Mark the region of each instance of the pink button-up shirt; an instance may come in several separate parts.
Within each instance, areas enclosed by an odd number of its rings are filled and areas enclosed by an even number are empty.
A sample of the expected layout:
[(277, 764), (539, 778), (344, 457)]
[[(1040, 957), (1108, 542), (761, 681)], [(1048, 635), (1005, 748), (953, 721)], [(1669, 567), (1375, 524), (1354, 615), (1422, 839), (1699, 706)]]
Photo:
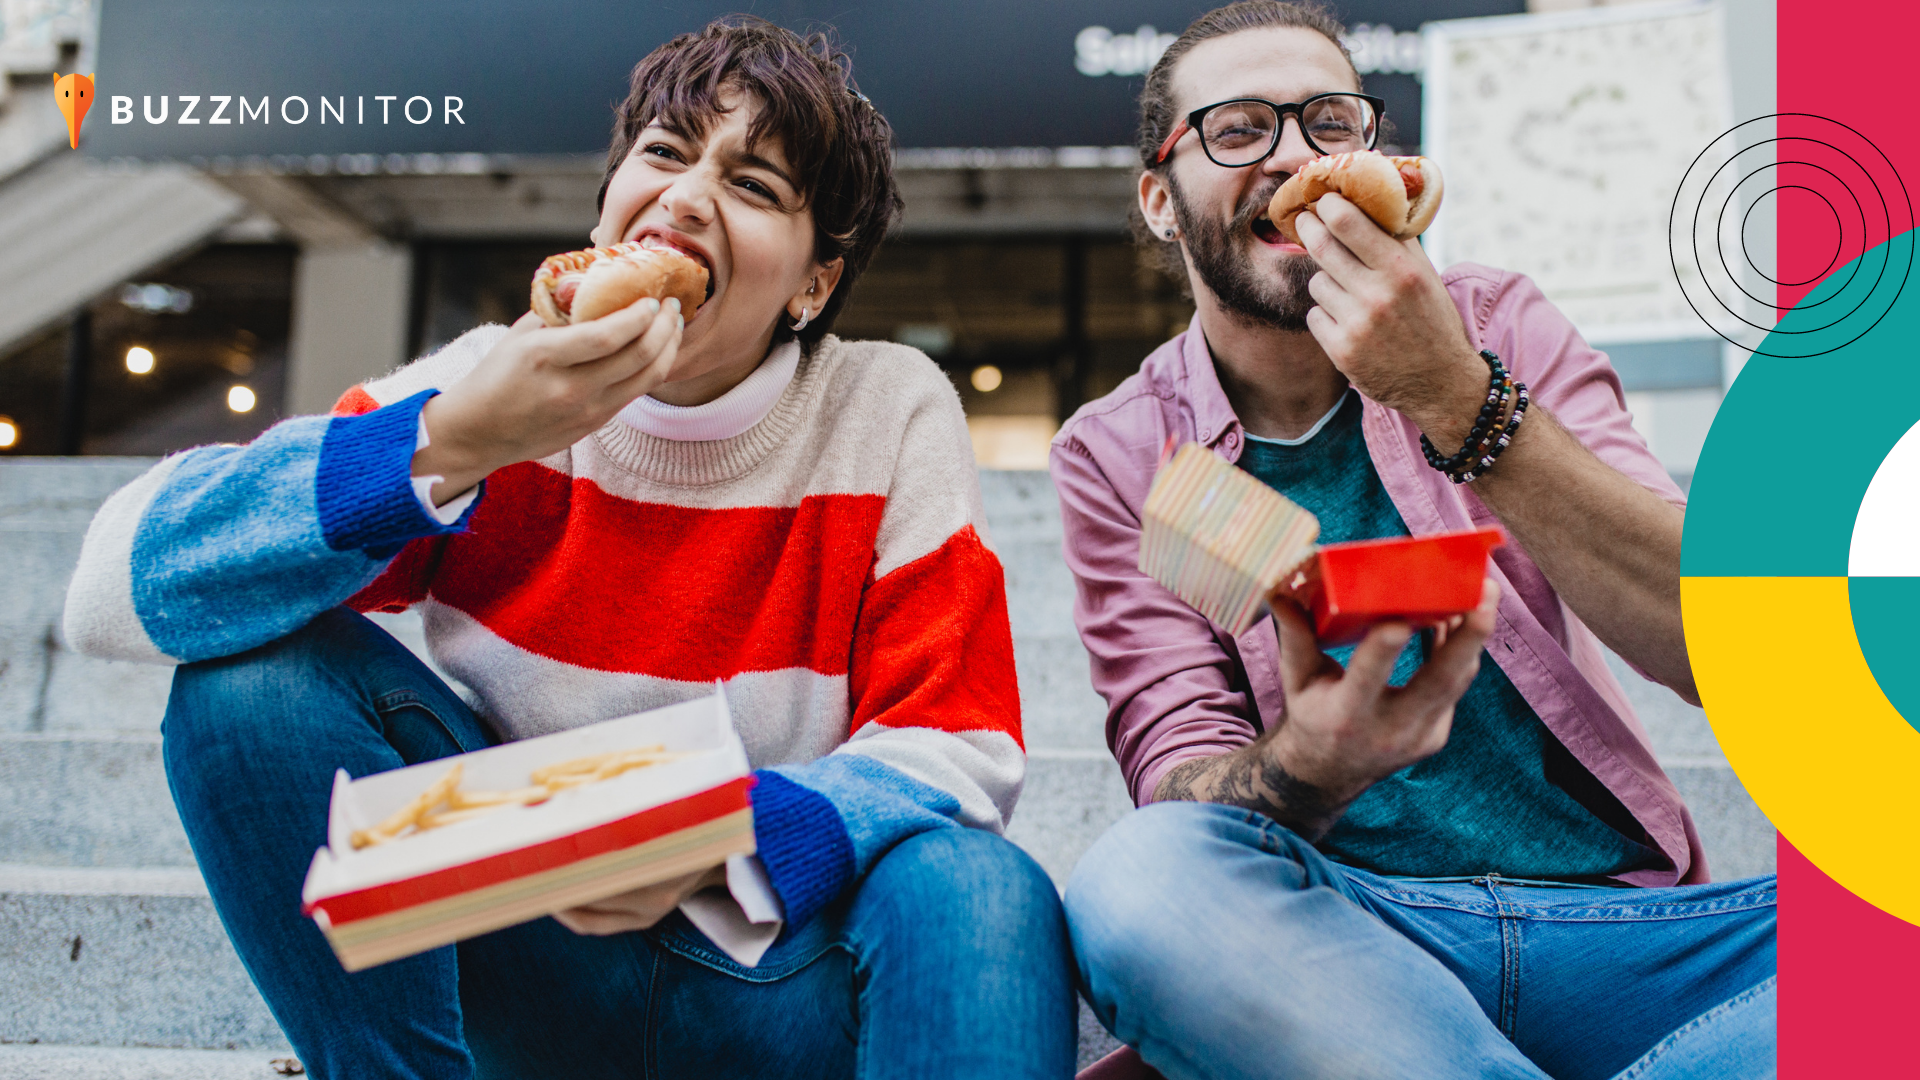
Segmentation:
[[(1266, 616), (1237, 639), (1137, 570), (1141, 512), (1165, 439), (1197, 440), (1236, 462), (1247, 438), (1220, 384), (1209, 350), (1197, 324), (1159, 348), (1113, 393), (1080, 409), (1053, 440), (1050, 468), (1062, 505), (1066, 560), (1077, 578), (1075, 620), (1092, 660), (1092, 683), (1109, 704), (1107, 737), (1137, 804), (1150, 801), (1161, 778), (1178, 764), (1242, 747), (1285, 714), (1274, 623)], [(1490, 572), (1502, 587), (1496, 628), (1485, 648), (1550, 730), (1626, 807), (1673, 866), (1623, 875), (1633, 885), (1661, 886), (1710, 880), (1697, 829), (1606, 662), (1600, 645), (1516, 542), (1495, 551)], [(1526, 276), (1461, 263), (1442, 275), (1475, 347), (1492, 349), (1555, 417), (1600, 459), (1677, 506), (1685, 498), (1632, 427), (1617, 374)], [(1469, 486), (1457, 486), (1424, 463), (1417, 428), (1407, 417), (1363, 396), (1363, 430), (1368, 450), (1387, 492), (1413, 536), (1465, 529), (1497, 521)]]

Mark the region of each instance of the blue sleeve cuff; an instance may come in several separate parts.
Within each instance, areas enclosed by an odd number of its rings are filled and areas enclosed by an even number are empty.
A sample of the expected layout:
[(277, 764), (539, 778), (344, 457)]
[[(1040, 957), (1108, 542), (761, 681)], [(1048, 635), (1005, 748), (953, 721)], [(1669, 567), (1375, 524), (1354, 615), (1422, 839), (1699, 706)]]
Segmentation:
[(316, 477), (317, 504), (325, 544), (334, 551), (363, 550), (376, 559), (388, 557), (415, 538), (461, 532), (481, 500), (477, 497), (456, 522), (445, 526), (424, 511), (412, 487), (411, 462), (417, 447), (419, 415), (427, 401), (439, 391), (430, 389), (360, 416), (332, 418), (323, 437)]
[(852, 842), (836, 808), (826, 797), (771, 770), (757, 770), (752, 796), (755, 836), (759, 857), (783, 906), (789, 928), (800, 926), (837, 897), (855, 878), (855, 863)]

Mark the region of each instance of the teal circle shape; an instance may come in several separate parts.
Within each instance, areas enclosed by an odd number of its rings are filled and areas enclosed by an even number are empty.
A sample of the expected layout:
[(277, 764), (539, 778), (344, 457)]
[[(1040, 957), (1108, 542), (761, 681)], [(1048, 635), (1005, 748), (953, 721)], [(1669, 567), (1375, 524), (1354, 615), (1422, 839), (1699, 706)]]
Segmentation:
[[(1846, 577), (1853, 525), (1866, 490), (1882, 460), (1920, 415), (1920, 288), (1902, 288), (1883, 318), (1867, 333), (1825, 355), (1797, 359), (1760, 354), (1750, 358), (1720, 404), (1694, 473), (1684, 529), (1680, 572), (1687, 577)], [(1838, 267), (1781, 320), (1775, 333), (1834, 333), (1837, 341), (1858, 330), (1834, 326), (1821, 331), (1818, 316), (1802, 310), (1831, 297), (1855, 266)], [(1860, 257), (1874, 265), (1911, 267), (1915, 235), (1908, 230)]]
[(1855, 633), (1865, 659), (1879, 687), (1909, 725), (1920, 731), (1920, 661), (1920, 593), (1920, 577), (1850, 577), (1848, 583), (1849, 602)]
[[(1861, 651), (1879, 687), (1907, 722), (1920, 731), (1920, 577), (1849, 576), (1849, 558), (1855, 522), (1869, 484), (1895, 445), (1920, 418), (1920, 289), (1904, 289), (1875, 329), (1828, 355), (1802, 359), (1757, 355), (1749, 360), (1720, 405), (1693, 478), (1683, 538), (1683, 577), (1847, 577), (1852, 620)], [(1847, 266), (1834, 271), (1801, 302), (1809, 307), (1849, 274)], [(1907, 232), (1888, 242), (1907, 249), (1876, 256), (1898, 264), (1909, 260), (1915, 233)], [(1797, 307), (1781, 320), (1780, 329), (1791, 330), (1807, 315)], [(1792, 633), (1793, 612), (1779, 612), (1782, 633)]]

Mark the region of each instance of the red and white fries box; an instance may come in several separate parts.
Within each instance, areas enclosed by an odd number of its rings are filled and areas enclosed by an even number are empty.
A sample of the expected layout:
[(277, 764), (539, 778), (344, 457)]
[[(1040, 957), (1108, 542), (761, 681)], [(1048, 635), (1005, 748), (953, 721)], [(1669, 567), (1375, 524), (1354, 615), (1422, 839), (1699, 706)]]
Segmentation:
[[(724, 863), (730, 855), (755, 851), (749, 791), (754, 780), (719, 686), (710, 696), (605, 722), (350, 780), (343, 769), (335, 775), (326, 845), (316, 852), (303, 888), (303, 912), (315, 919), (346, 970), (358, 970)], [(688, 755), (565, 790), (534, 806), (508, 805), (474, 818), (354, 850), (349, 839), (355, 830), (371, 828), (417, 797), (459, 761), (464, 791), (507, 791), (527, 787), (532, 769), (588, 756), (655, 745)]]

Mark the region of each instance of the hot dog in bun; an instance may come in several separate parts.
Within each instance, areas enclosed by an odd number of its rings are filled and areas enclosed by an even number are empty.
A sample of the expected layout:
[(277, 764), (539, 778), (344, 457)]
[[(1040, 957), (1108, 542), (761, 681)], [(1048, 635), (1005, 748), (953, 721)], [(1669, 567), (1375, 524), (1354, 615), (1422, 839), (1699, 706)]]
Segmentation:
[(1301, 212), (1313, 209), (1320, 196), (1335, 191), (1352, 202), (1395, 239), (1404, 240), (1420, 235), (1431, 223), (1441, 201), (1444, 186), (1440, 171), (1430, 159), (1414, 156), (1387, 156), (1375, 151), (1358, 151), (1316, 158), (1285, 181), (1272, 197), (1267, 211), (1270, 221), (1290, 242), (1300, 243), (1294, 220)]
[(532, 282), (531, 305), (549, 327), (589, 321), (625, 307), (643, 297), (679, 299), (683, 316), (690, 319), (706, 297), (710, 272), (700, 262), (656, 237), (649, 236), (640, 240), (555, 255), (543, 261)]

